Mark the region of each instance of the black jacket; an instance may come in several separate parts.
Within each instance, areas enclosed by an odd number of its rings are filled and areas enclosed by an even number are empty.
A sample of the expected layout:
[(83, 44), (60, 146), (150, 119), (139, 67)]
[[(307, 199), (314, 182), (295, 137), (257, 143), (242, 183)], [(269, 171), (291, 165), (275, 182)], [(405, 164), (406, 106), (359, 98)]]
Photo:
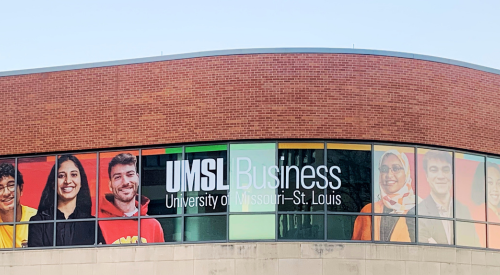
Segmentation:
[[(89, 245), (95, 245), (95, 238), (96, 220), (92, 221), (64, 222), (57, 222), (56, 229), (56, 246)], [(47, 221), (47, 223), (35, 223), (29, 224), (28, 243), (28, 247), (34, 247), (53, 246), (54, 230), (54, 209), (53, 208), (37, 213), (35, 216), (31, 217), (30, 222), (35, 221)], [(68, 220), (75, 219), (91, 219), (96, 217), (82, 213), (76, 210), (68, 218)], [(98, 243), (105, 243), (100, 228), (98, 227)], [(66, 220), (63, 213), (57, 209), (57, 220)]]

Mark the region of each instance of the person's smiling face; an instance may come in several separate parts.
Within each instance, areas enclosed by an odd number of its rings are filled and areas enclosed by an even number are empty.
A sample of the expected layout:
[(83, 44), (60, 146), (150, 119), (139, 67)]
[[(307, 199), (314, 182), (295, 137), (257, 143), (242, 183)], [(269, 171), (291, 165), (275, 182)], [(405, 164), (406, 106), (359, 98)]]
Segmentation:
[(427, 165), (426, 177), (432, 192), (436, 195), (444, 195), (451, 192), (453, 179), (451, 164), (443, 160), (439, 159), (429, 159)]
[(118, 164), (113, 166), (110, 173), (111, 177), (109, 184), (110, 191), (113, 193), (115, 199), (124, 202), (129, 202), (135, 199), (137, 192), (138, 184), (139, 180), (138, 175), (133, 164), (123, 165), (125, 164)]
[[(14, 203), (15, 197), (15, 189), (16, 191), (15, 183), (15, 179), (11, 176), (7, 176), (0, 179), (0, 211), (4, 212), (13, 211), (15, 206), (15, 205), (19, 204), (20, 198), (22, 194), (22, 191), (18, 193), (17, 200), (17, 204)], [(18, 190), (19, 192), (19, 187)]]
[(57, 180), (57, 186), (58, 200), (69, 201), (75, 199), (80, 190), (81, 186), (81, 179), (80, 172), (73, 161), (69, 160), (63, 162), (58, 169)]
[(383, 159), (379, 169), (380, 173), (380, 184), (384, 191), (388, 194), (393, 194), (399, 191), (404, 186), (406, 179), (405, 171), (401, 162), (394, 154), (387, 154)]

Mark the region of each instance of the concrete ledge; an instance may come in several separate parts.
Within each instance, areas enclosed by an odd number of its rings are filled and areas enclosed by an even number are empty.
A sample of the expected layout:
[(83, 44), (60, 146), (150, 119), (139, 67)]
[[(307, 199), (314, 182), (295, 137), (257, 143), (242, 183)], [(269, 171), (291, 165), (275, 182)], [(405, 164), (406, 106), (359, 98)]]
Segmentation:
[(420, 274), (500, 274), (500, 252), (448, 247), (440, 247), (409, 245), (398, 245), (365, 243), (252, 243), (165, 245), (91, 248), (12, 251), (1, 251), (0, 256), (0, 274), (26, 274), (35, 275), (76, 274), (137, 275), (168, 274), (177, 275), (228, 274), (233, 275), (260, 274), (264, 275), (343, 274), (358, 274), (362, 275), (377, 274), (391, 275)]

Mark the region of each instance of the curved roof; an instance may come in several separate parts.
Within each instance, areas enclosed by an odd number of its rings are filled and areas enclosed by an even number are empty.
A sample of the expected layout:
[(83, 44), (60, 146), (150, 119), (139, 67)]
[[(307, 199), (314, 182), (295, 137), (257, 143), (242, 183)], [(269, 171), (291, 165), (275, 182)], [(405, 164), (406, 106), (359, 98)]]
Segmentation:
[(372, 55), (394, 57), (413, 59), (436, 62), (458, 66), (482, 71), (500, 75), (500, 70), (492, 68), (455, 60), (425, 55), (400, 52), (377, 50), (356, 49), (342, 48), (257, 48), (255, 49), (243, 49), (223, 50), (209, 51), (170, 55), (131, 59), (71, 65), (10, 71), (0, 72), (0, 77), (38, 73), (52, 72), (102, 67), (133, 64), (153, 62), (194, 58), (205, 57), (235, 55), (262, 54), (277, 54), (296, 53), (347, 54)]

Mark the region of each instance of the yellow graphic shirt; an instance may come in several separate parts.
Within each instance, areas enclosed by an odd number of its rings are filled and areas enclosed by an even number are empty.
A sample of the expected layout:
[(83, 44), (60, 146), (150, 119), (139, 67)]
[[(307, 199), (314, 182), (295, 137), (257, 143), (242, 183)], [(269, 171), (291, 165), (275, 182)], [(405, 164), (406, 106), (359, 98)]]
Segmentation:
[[(0, 227), (0, 248), (12, 248), (13, 238), (13, 234), (14, 234), (12, 225), (4, 225)], [(27, 223), (22, 225), (16, 225), (16, 247), (21, 247), (23, 242), (27, 243), (28, 235), (28, 227)], [(21, 206), (22, 210), (21, 222), (25, 221), (29, 221), (29, 219), (37, 213), (36, 209), (26, 206)]]

